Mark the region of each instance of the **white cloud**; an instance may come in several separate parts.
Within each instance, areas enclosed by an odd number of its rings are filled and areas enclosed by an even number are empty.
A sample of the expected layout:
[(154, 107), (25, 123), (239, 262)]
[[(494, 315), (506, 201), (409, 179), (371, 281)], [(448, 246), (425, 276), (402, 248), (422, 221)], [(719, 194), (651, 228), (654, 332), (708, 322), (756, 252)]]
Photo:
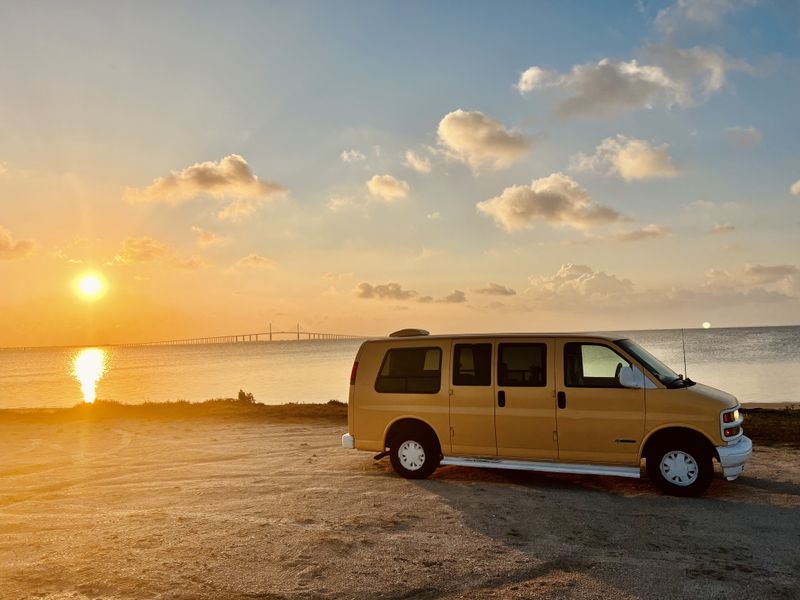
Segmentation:
[(362, 282), (356, 288), (355, 293), (358, 298), (367, 299), (407, 300), (413, 298), (418, 295), (416, 291), (412, 290), (404, 290), (400, 284), (392, 282), (374, 285), (366, 282)]
[(597, 272), (588, 266), (568, 263), (562, 265), (555, 275), (548, 277), (531, 277), (530, 280), (535, 294), (591, 296), (611, 296), (630, 292), (633, 288), (632, 282), (627, 279), (622, 279), (601, 271)]
[(431, 161), (427, 158), (420, 156), (411, 150), (407, 150), (405, 154), (405, 164), (417, 172), (426, 174), (432, 171)]
[(171, 245), (147, 236), (129, 237), (124, 240), (121, 248), (110, 264), (117, 265), (127, 265), (149, 263), (162, 263), (177, 268), (191, 270), (208, 267), (209, 263), (201, 257), (196, 256), (190, 257), (180, 257)]
[(800, 196), (800, 179), (799, 179), (793, 183), (790, 187), (790, 192), (791, 194), (796, 196)]
[(409, 190), (409, 185), (405, 181), (399, 180), (390, 175), (374, 175), (366, 184), (369, 192), (372, 196), (380, 199), (386, 202), (391, 202), (407, 197)]
[(431, 221), (437, 221), (441, 219), (441, 216), (439, 212), (434, 212), (426, 215), (426, 218)]
[(332, 196), (327, 203), (327, 208), (332, 212), (336, 213), (341, 212), (355, 208), (357, 205), (356, 201), (352, 198), (343, 196)]
[(696, 26), (711, 27), (718, 25), (726, 14), (742, 7), (756, 4), (757, 0), (677, 0), (676, 3), (661, 10), (657, 15), (655, 21), (656, 28), (669, 35), (673, 34), (678, 29), (688, 24)]
[(127, 201), (135, 203), (162, 203), (177, 205), (204, 196), (231, 201), (219, 214), (220, 219), (233, 220), (252, 214), (265, 203), (286, 193), (286, 189), (277, 183), (261, 180), (255, 176), (244, 158), (233, 153), (217, 162), (209, 161), (198, 163), (156, 179), (146, 188), (126, 188), (124, 196)]
[(556, 74), (552, 71), (541, 68), (537, 66), (533, 66), (522, 72), (515, 87), (522, 95), (528, 93), (538, 88), (545, 87), (550, 83)]
[(591, 171), (620, 177), (626, 181), (630, 181), (653, 178), (673, 177), (678, 173), (668, 153), (666, 144), (654, 148), (648, 141), (618, 135), (603, 140), (596, 148), (594, 153), (590, 155), (581, 153), (572, 157), (570, 167), (578, 171)]
[(506, 129), (500, 122), (477, 111), (469, 112), (459, 109), (445, 115), (438, 125), (437, 133), (440, 142), (452, 158), (468, 164), (474, 171), (484, 167), (495, 169), (508, 168), (530, 150), (531, 143), (522, 133)]
[(272, 260), (258, 254), (252, 253), (244, 257), (243, 257), (236, 262), (234, 266), (250, 268), (271, 268), (275, 265)]
[(569, 177), (561, 173), (554, 173), (547, 177), (535, 180), (528, 186), (512, 186), (504, 189), (500, 195), (477, 204), (479, 212), (492, 217), (496, 223), (508, 232), (532, 228), (535, 220), (539, 220), (553, 226), (567, 226), (580, 229), (585, 229), (605, 223), (622, 221), (626, 219), (612, 208), (592, 202), (586, 190)]
[(762, 141), (763, 137), (761, 132), (753, 126), (748, 127), (735, 126), (726, 129), (725, 136), (726, 140), (731, 144), (740, 148), (750, 148), (759, 145)]
[(196, 234), (196, 243), (203, 248), (213, 246), (225, 245), (228, 241), (227, 238), (197, 226), (192, 226), (190, 230)]
[(15, 240), (7, 229), (0, 226), (0, 260), (12, 260), (19, 259), (29, 256), (34, 250), (37, 244), (32, 240)]
[(698, 47), (680, 49), (667, 46), (659, 46), (646, 49), (644, 54), (652, 64), (641, 63), (637, 60), (620, 61), (604, 58), (596, 63), (574, 65), (569, 72), (561, 74), (537, 68), (536, 75), (521, 86), (522, 80), (516, 84), (521, 93), (530, 93), (538, 89), (553, 88), (567, 97), (558, 102), (555, 112), (562, 117), (589, 116), (604, 116), (624, 111), (658, 107), (691, 106), (704, 102), (724, 85), (727, 71), (732, 69), (751, 70), (745, 62), (728, 59), (721, 51)]
[(517, 294), (515, 290), (493, 282), (489, 282), (485, 288), (472, 289), (472, 291), (477, 294), (503, 296), (512, 296)]
[(669, 230), (655, 224), (650, 224), (638, 229), (619, 233), (614, 236), (618, 241), (640, 241), (642, 240), (663, 237), (669, 234)]
[(341, 152), (340, 157), (341, 160), (346, 163), (353, 163), (362, 162), (366, 160), (366, 156), (361, 152), (352, 148), (351, 150), (345, 150)]

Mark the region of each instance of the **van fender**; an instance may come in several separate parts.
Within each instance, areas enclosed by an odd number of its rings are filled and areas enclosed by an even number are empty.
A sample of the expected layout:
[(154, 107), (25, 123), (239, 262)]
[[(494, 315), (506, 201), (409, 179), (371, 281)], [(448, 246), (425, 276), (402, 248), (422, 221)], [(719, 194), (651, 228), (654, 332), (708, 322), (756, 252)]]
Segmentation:
[(385, 428), (383, 434), (383, 441), (384, 449), (388, 448), (389, 434), (392, 429), (402, 421), (405, 421), (419, 423), (428, 428), (435, 437), (441, 450), (443, 446), (440, 438), (432, 424), (425, 419), (417, 415), (408, 414), (399, 416), (389, 422)]
[(713, 456), (718, 459), (718, 456), (716, 450), (717, 443), (713, 440), (703, 431), (695, 426), (684, 423), (674, 423), (672, 424), (662, 425), (648, 432), (639, 447), (638, 455), (640, 460), (645, 457), (644, 454), (644, 450), (652, 437), (662, 431), (670, 429), (683, 429), (688, 430), (696, 434), (705, 439), (709, 446), (713, 451)]

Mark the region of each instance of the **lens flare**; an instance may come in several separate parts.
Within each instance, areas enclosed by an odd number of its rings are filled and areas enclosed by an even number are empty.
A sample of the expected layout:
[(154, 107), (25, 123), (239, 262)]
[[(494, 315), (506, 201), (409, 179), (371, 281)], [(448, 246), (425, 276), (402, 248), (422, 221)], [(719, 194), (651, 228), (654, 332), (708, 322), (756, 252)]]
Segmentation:
[(106, 355), (105, 351), (99, 348), (87, 348), (80, 351), (73, 360), (73, 374), (80, 384), (85, 403), (93, 403), (96, 398), (96, 386), (98, 382), (102, 377), (106, 369)]

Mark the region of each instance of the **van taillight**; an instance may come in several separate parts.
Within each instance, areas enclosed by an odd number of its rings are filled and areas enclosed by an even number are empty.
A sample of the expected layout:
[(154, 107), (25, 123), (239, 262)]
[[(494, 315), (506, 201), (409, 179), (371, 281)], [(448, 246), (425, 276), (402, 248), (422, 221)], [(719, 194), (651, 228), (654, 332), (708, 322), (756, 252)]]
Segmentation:
[(350, 380), (350, 385), (354, 385), (355, 384), (358, 367), (358, 361), (354, 361), (351, 371)]
[(742, 429), (738, 426), (730, 428), (725, 428), (723, 432), (724, 436), (727, 437), (732, 437), (736, 435), (738, 435), (741, 430)]
[(736, 422), (739, 418), (739, 412), (737, 408), (736, 410), (729, 412), (723, 413), (722, 417), (723, 423), (731, 423)]

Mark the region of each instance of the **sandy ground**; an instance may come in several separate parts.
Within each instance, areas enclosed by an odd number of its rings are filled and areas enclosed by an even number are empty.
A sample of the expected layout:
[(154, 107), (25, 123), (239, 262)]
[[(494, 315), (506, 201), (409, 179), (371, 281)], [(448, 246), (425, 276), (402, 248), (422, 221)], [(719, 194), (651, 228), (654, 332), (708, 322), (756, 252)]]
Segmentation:
[(370, 454), (340, 449), (341, 427), (317, 424), (281, 425), (257, 423), (117, 420), (94, 423), (0, 424), (0, 598), (80, 599), (91, 598), (528, 598), (800, 598), (800, 450), (758, 448), (745, 476), (733, 484), (716, 479), (705, 498), (688, 500), (661, 496), (642, 480), (441, 468), (430, 481), (410, 482), (393, 475), (387, 459), (376, 463)]

